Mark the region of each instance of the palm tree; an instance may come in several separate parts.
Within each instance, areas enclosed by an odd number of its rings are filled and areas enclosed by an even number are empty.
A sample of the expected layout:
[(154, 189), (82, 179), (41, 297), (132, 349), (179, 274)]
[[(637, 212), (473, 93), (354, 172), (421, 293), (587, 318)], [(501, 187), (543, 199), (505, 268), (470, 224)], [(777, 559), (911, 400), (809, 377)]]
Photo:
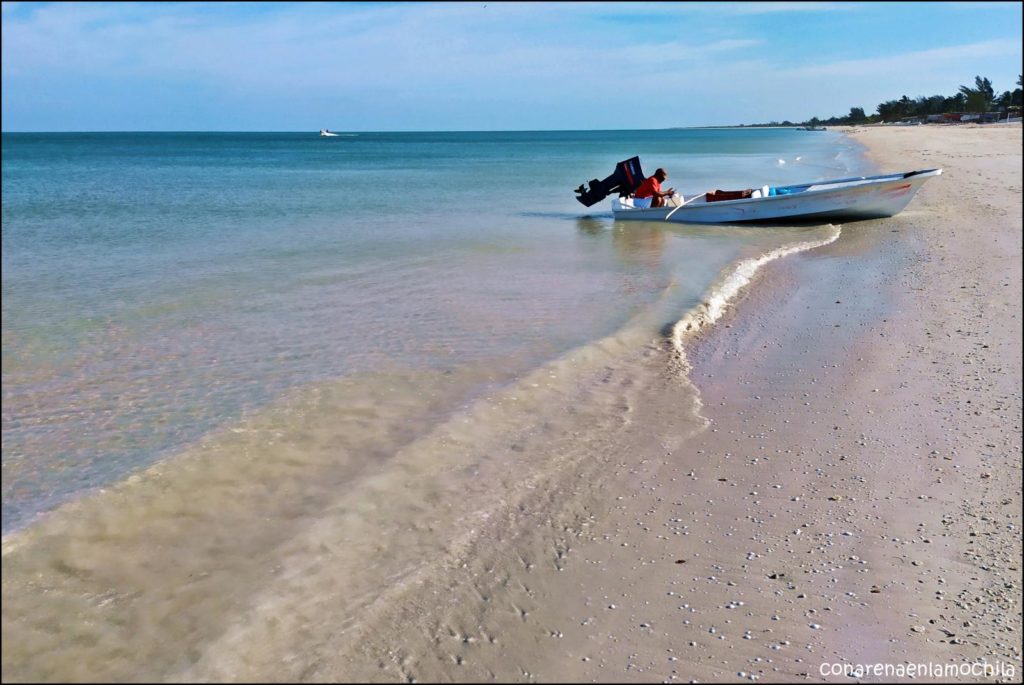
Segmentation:
[(911, 114), (913, 109), (913, 103), (907, 95), (903, 95), (898, 102), (899, 117), (905, 117)]
[(960, 86), (959, 92), (965, 96), (966, 100), (966, 107), (969, 111), (981, 113), (987, 112), (990, 108), (995, 97), (994, 90), (992, 86), (991, 81), (987, 78), (976, 76), (974, 89), (968, 86)]

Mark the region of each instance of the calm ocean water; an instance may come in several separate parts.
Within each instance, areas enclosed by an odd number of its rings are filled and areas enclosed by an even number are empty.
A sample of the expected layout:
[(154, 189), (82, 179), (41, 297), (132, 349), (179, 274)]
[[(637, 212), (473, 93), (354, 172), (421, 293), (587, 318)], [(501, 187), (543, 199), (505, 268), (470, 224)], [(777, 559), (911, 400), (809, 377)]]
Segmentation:
[(574, 200), (572, 189), (588, 179), (609, 175), (617, 161), (639, 154), (649, 175), (658, 166), (669, 169), (669, 185), (685, 192), (803, 182), (864, 170), (858, 150), (837, 134), (765, 129), (602, 132), (364, 133), (322, 139), (314, 133), (223, 134), (213, 133), (2, 134), (3, 531), (17, 530), (63, 503), (186, 451), (207, 435), (236, 430), (246, 416), (273, 416), (283, 434), (311, 415), (298, 398), (328, 384), (343, 396), (333, 404), (337, 420), (380, 432), (366, 460), (379, 464), (449, 413), (569, 352), (633, 326), (651, 338), (700, 301), (730, 263), (821, 236), (823, 228), (707, 228), (614, 223), (606, 203), (586, 210)]

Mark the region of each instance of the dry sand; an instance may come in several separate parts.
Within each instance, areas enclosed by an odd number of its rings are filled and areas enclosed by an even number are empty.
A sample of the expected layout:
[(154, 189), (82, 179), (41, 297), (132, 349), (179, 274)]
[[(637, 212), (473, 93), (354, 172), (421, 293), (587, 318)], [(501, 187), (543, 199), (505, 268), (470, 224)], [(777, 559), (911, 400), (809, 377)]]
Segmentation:
[[(944, 667), (984, 661), (999, 669), (994, 677), (916, 676), (923, 681), (1019, 681), (1021, 672), (1021, 127), (873, 129), (852, 130), (883, 171), (943, 167), (944, 175), (925, 186), (908, 209), (895, 218), (850, 224), (836, 243), (769, 264), (721, 322), (690, 343), (693, 379), (701, 391), (709, 428), (692, 439), (673, 434), (678, 396), (668, 381), (633, 397), (632, 423), (619, 436), (620, 455), (606, 458), (601, 486), (587, 499), (574, 492), (570, 511), (552, 501), (508, 524), (515, 531), (532, 515), (534, 536), (495, 535), (485, 565), (452, 567), (448, 585), (422, 591), (449, 598), (431, 606), (422, 598), (340, 663), (319, 673), (380, 680), (623, 681), (851, 680), (846, 675), (821, 675), (830, 664)], [(860, 681), (894, 681), (898, 672), (868, 673)]]

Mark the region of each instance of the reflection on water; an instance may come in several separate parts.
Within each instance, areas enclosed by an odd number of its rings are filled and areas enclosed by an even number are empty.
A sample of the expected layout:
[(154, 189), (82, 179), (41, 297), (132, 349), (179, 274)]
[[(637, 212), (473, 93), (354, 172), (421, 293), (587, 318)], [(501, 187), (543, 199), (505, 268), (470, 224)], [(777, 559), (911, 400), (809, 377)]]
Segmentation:
[(576, 218), (577, 229), (582, 233), (588, 235), (597, 235), (603, 233), (608, 229), (610, 222), (605, 219), (600, 219), (590, 216), (582, 216)]
[(646, 223), (639, 225), (627, 227), (620, 226), (621, 222), (616, 222), (612, 232), (612, 237), (616, 255), (624, 262), (634, 264), (652, 269), (659, 269), (662, 265), (668, 235), (661, 226), (652, 226)]

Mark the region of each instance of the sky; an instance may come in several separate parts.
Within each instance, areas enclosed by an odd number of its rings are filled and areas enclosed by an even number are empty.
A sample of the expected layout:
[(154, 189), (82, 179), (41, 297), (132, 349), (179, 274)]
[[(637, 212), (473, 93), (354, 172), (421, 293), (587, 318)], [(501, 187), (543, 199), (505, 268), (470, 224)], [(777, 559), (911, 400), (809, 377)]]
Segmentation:
[(2, 131), (408, 131), (633, 129), (746, 124), (846, 115), (853, 106), (872, 113), (879, 102), (904, 96), (952, 95), (979, 75), (991, 79), (997, 93), (1014, 89), (1022, 68), (1022, 2), (506, 3), (489, 1), (452, 3), (88, 3), (2, 2)]

